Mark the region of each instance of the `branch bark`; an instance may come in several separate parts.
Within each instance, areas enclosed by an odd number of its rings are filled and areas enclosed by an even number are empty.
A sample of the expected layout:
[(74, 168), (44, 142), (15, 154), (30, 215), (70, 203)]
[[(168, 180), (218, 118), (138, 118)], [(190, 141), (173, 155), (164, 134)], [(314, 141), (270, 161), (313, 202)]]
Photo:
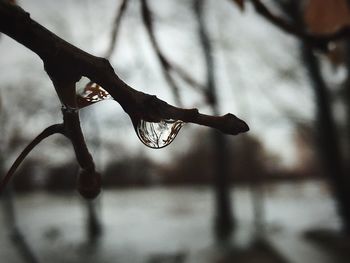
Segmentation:
[(61, 124), (55, 124), (50, 126), (45, 129), (32, 141), (28, 144), (26, 148), (22, 151), (13, 164), (3, 179), (0, 180), (0, 194), (1, 194), (9, 181), (12, 177), (14, 173), (25, 158), (41, 141), (50, 136), (54, 134), (59, 133), (63, 134), (64, 132), (63, 125)]
[[(0, 31), (27, 47), (39, 56), (43, 61), (45, 69), (53, 82), (65, 80), (69, 83), (73, 81), (78, 81), (83, 75), (97, 83), (110, 93), (113, 98), (117, 101), (132, 120), (143, 119), (147, 121), (156, 122), (166, 119), (171, 119), (203, 125), (215, 128), (225, 133), (234, 135), (250, 130), (247, 124), (232, 114), (217, 117), (200, 114), (197, 109), (184, 109), (172, 106), (154, 96), (140, 92), (130, 87), (117, 76), (109, 62), (104, 58), (94, 56), (72, 45), (51, 32), (30, 18), (30, 15), (21, 8), (17, 6), (10, 4), (6, 1), (0, 0)], [(68, 97), (64, 94), (71, 94), (72, 91), (66, 91), (62, 88), (56, 90), (63, 104), (67, 103)]]
[(156, 54), (161, 65), (164, 77), (168, 83), (171, 88), (177, 103), (181, 106), (181, 100), (179, 92), (179, 88), (174, 79), (171, 73), (176, 73), (180, 77), (188, 84), (193, 88), (202, 93), (204, 93), (206, 88), (189, 75), (185, 70), (172, 62), (170, 62), (162, 51), (158, 43), (154, 30), (153, 18), (153, 14), (148, 4), (147, 0), (141, 0), (141, 5), (142, 17), (146, 30), (151, 42), (153, 48)]

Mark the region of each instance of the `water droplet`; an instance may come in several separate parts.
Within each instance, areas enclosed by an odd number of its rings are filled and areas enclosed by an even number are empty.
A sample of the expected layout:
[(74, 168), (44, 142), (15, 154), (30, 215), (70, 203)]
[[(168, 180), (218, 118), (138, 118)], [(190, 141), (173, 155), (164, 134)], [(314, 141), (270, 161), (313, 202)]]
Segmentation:
[(89, 82), (84, 88), (82, 91), (77, 94), (77, 100), (78, 108), (81, 108), (80, 109), (93, 104), (100, 101), (106, 100), (113, 99), (111, 95), (105, 90), (102, 87), (95, 83), (91, 82)]
[(185, 123), (179, 120), (163, 120), (159, 122), (149, 122), (141, 119), (136, 123), (135, 128), (137, 135), (143, 144), (151, 148), (159, 149), (165, 147), (171, 143), (175, 138), (182, 127)]

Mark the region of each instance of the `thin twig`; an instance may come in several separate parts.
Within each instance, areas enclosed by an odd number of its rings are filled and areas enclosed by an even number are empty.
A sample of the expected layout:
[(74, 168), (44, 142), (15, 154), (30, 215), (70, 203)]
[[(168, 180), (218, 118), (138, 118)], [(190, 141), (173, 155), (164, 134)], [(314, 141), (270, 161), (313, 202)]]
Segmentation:
[(118, 35), (122, 18), (125, 13), (126, 8), (128, 3), (128, 0), (123, 0), (123, 1), (118, 9), (118, 11), (115, 20), (111, 35), (111, 41), (108, 49), (106, 53), (106, 58), (110, 58), (114, 51), (116, 46), (117, 40)]
[(212, 52), (212, 49), (209, 37), (205, 25), (203, 13), (203, 1), (196, 0), (198, 1), (194, 1), (194, 10), (196, 17), (198, 21), (198, 33), (201, 46), (206, 67), (206, 90), (205, 90), (208, 103), (210, 104), (213, 110), (214, 114), (218, 114), (218, 107), (215, 83), (214, 68), (214, 60)]
[(161, 51), (155, 36), (152, 18), (152, 14), (150, 8), (149, 8), (147, 0), (141, 0), (142, 18), (153, 47), (155, 51), (162, 68), (162, 71), (167, 82), (172, 90), (176, 102), (180, 107), (182, 104), (181, 99), (179, 91), (179, 88), (172, 77), (170, 73), (170, 64)]
[(169, 66), (170, 64), (170, 69), (185, 81), (191, 87), (200, 92), (204, 92), (206, 88), (205, 85), (202, 84), (193, 78), (192, 77), (191, 75), (182, 68), (174, 63), (175, 62), (168, 62)]
[(171, 72), (175, 73), (191, 87), (202, 93), (205, 91), (205, 86), (200, 83), (193, 78), (182, 68), (178, 65), (176, 65), (172, 62), (170, 62), (161, 50), (154, 32), (154, 27), (152, 19), (152, 13), (149, 7), (147, 0), (141, 0), (142, 15), (143, 21), (152, 44), (153, 49), (154, 49), (162, 68), (163, 73), (166, 80), (171, 88), (175, 98), (178, 104), (181, 105), (181, 102), (179, 93), (179, 89), (172, 76)]
[(9, 170), (5, 177), (1, 180), (0, 185), (0, 194), (6, 186), (8, 182), (11, 178), (19, 166), (25, 158), (41, 141), (50, 136), (57, 133), (62, 133), (64, 132), (62, 124), (56, 124), (50, 126), (46, 128), (32, 141), (26, 147), (17, 158)]

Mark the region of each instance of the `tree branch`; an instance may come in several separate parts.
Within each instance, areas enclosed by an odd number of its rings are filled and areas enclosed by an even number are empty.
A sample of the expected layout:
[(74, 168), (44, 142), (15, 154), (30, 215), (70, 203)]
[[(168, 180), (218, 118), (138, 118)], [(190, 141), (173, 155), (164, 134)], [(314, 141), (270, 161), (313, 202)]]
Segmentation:
[[(29, 14), (19, 7), (0, 0), (0, 31), (6, 34), (31, 50), (35, 53), (43, 60), (45, 69), (53, 82), (66, 80), (67, 84), (79, 80), (82, 76), (86, 76), (92, 81), (97, 83), (110, 93), (113, 98), (117, 101), (134, 122), (135, 119), (142, 119), (146, 121), (157, 122), (166, 119), (180, 120), (187, 122), (195, 123), (215, 128), (227, 134), (236, 134), (250, 130), (246, 123), (230, 113), (220, 117), (214, 117), (198, 113), (198, 110), (194, 109), (189, 110), (175, 107), (153, 96), (140, 92), (130, 87), (117, 76), (114, 71), (108, 60), (87, 53), (65, 41), (54, 34), (30, 18)], [(61, 100), (65, 105), (68, 100), (66, 94), (71, 94), (71, 91), (67, 92), (62, 88), (55, 88)]]
[(63, 125), (61, 124), (57, 124), (49, 126), (45, 129), (32, 141), (26, 147), (17, 158), (3, 179), (1, 180), (0, 185), (0, 194), (6, 186), (8, 182), (11, 178), (19, 166), (25, 158), (41, 141), (50, 136), (56, 133), (64, 133)]
[(78, 190), (81, 195), (86, 198), (91, 199), (95, 198), (99, 194), (101, 190), (101, 176), (95, 169), (95, 165), (92, 157), (87, 147), (82, 130), (80, 124), (79, 114), (78, 111), (71, 108), (67, 108), (63, 107), (62, 110), (63, 114), (64, 126), (64, 133), (70, 140), (73, 146), (75, 152), (76, 158), (82, 170), (80, 172), (78, 178)]
[(206, 89), (204, 85), (201, 84), (194, 79), (183, 69), (177, 65), (170, 62), (161, 50), (157, 40), (154, 31), (153, 20), (153, 15), (149, 7), (147, 0), (141, 0), (142, 18), (153, 48), (154, 49), (162, 68), (163, 73), (165, 78), (172, 90), (175, 98), (178, 104), (181, 105), (181, 101), (179, 93), (179, 89), (172, 76), (171, 72), (175, 73), (180, 77), (188, 84), (192, 87), (199, 91), (203, 93)]
[(117, 13), (111, 35), (111, 41), (108, 49), (106, 53), (106, 58), (110, 58), (115, 48), (117, 42), (117, 38), (121, 22), (121, 20), (125, 12), (128, 2), (128, 0), (123, 0), (123, 1), (120, 6)]
[[(329, 34), (313, 34), (306, 32), (302, 30), (298, 27), (288, 22), (282, 18), (275, 15), (259, 0), (250, 0), (258, 14), (262, 16), (270, 22), (285, 32), (294, 36), (304, 41), (311, 46), (315, 48), (319, 49), (323, 51), (328, 51), (328, 43), (338, 40), (348, 38), (350, 37), (350, 26), (345, 26), (341, 28), (337, 31), (333, 33)], [(234, 0), (231, 1), (235, 2)]]
[(171, 68), (170, 64), (161, 51), (155, 36), (152, 18), (152, 14), (149, 8), (147, 0), (141, 0), (141, 4), (142, 18), (148, 34), (150, 38), (152, 46), (155, 51), (162, 68), (163, 74), (170, 87), (171, 88), (177, 104), (182, 105), (179, 91), (179, 88), (172, 77), (170, 73), (170, 68)]

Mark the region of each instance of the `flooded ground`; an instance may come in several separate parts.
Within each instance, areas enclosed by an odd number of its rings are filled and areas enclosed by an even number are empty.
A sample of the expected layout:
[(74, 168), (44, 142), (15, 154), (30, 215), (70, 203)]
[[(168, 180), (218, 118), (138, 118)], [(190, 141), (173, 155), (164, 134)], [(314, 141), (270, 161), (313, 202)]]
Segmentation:
[[(98, 201), (103, 227), (103, 235), (95, 245), (88, 244), (86, 236), (86, 204), (77, 194), (59, 195), (44, 193), (35, 193), (17, 196), (15, 201), (19, 226), (23, 232), (27, 241), (40, 262), (158, 262), (232, 262), (228, 260), (219, 260), (221, 255), (227, 253), (227, 248), (242, 248), (251, 245), (255, 232), (251, 191), (249, 187), (239, 187), (232, 189), (233, 206), (238, 222), (236, 234), (229, 243), (220, 246), (216, 244), (212, 234), (213, 210), (213, 194), (209, 187), (178, 187), (176, 188), (159, 188), (111, 190), (104, 191)], [(335, 262), (320, 250), (305, 240), (302, 233), (311, 229), (339, 229), (339, 220), (336, 214), (335, 207), (326, 185), (321, 182), (310, 181), (302, 183), (288, 183), (265, 186), (263, 198), (259, 196), (264, 206), (264, 240), (287, 262)], [(0, 263), (23, 263), (10, 239), (3, 212), (0, 215)], [(271, 259), (265, 262), (276, 262)]]

